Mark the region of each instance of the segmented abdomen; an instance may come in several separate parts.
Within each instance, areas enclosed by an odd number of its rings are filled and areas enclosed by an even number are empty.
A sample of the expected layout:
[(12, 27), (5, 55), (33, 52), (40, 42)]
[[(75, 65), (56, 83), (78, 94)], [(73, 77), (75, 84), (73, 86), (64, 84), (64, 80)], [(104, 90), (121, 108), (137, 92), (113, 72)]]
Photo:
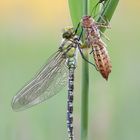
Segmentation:
[(94, 43), (93, 50), (94, 59), (97, 67), (102, 76), (107, 80), (108, 80), (109, 73), (111, 72), (111, 68), (112, 68), (109, 56), (106, 48), (103, 42), (101, 41), (97, 41), (99, 42)]

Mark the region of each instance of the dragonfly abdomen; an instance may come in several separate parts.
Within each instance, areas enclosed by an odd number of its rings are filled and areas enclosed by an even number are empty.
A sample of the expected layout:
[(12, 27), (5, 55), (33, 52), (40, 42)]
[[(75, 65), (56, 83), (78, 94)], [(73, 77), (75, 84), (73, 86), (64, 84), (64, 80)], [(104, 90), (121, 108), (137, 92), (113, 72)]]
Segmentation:
[(73, 140), (74, 139), (73, 128), (73, 98), (74, 84), (74, 69), (76, 68), (73, 67), (71, 68), (69, 68), (69, 72), (68, 87), (68, 93), (67, 108), (67, 126), (70, 140)]
[(106, 48), (102, 43), (103, 42), (99, 42), (95, 44), (94, 43), (93, 49), (93, 53), (95, 62), (98, 69), (103, 77), (107, 80), (110, 72), (111, 72), (111, 68), (112, 68), (109, 56)]
[(67, 126), (69, 138), (70, 140), (74, 140), (73, 127), (73, 101), (74, 85), (74, 71), (76, 67), (76, 58), (74, 57), (70, 57), (72, 58), (68, 58), (67, 63), (67, 65), (69, 69), (68, 85), (68, 93), (67, 108)]

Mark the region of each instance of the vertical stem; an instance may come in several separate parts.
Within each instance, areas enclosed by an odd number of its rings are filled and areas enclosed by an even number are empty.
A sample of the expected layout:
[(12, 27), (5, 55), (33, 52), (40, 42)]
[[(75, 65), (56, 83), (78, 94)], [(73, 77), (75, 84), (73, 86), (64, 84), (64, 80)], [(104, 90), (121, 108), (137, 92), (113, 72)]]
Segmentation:
[[(88, 140), (88, 100), (89, 84), (89, 70), (88, 63), (86, 61), (82, 60), (82, 86), (81, 101), (81, 140)], [(83, 0), (83, 15), (88, 15), (88, 0)], [(86, 58), (87, 60), (88, 58), (88, 53), (87, 49), (84, 49), (83, 51), (84, 55)]]
[(83, 15), (88, 15), (88, 0), (83, 0)]
[[(81, 140), (87, 140), (88, 138), (88, 101), (89, 85), (89, 71), (88, 71), (89, 69), (88, 64), (87, 62), (83, 60), (82, 65), (82, 92), (81, 99), (82, 97), (81, 102)], [(83, 52), (85, 57), (86, 57), (87, 60), (88, 58), (88, 52), (86, 48)]]

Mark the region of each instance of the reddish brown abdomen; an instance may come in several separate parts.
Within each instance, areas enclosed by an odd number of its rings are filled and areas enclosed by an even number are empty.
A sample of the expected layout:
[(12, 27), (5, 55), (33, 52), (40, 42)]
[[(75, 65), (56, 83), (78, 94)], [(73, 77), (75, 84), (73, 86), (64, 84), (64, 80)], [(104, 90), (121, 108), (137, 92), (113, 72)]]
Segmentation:
[(97, 44), (93, 46), (93, 51), (94, 49), (93, 53), (95, 62), (98, 69), (103, 77), (107, 80), (108, 80), (109, 73), (111, 72), (111, 68), (112, 68), (109, 56), (107, 50), (105, 46), (102, 42), (97, 42), (99, 43), (95, 43)]

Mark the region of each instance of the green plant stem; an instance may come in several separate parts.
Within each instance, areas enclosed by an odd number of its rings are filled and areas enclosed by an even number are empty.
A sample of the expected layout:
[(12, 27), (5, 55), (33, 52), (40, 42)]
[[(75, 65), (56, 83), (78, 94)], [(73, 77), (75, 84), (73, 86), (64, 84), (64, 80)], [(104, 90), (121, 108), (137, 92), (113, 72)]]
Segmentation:
[(89, 2), (88, 0), (83, 0), (83, 15), (88, 15), (88, 10), (89, 4), (88, 6)]
[(71, 17), (74, 29), (75, 28), (76, 28), (81, 19), (83, 12), (83, 7), (82, 0), (68, 0), (70, 12)]
[[(88, 102), (89, 86), (89, 68), (88, 63), (83, 60), (82, 61), (82, 84), (81, 99), (81, 140), (88, 140), (88, 104), (89, 106)], [(89, 1), (87, 0), (83, 0), (83, 15), (88, 15), (89, 10), (88, 12), (89, 4), (88, 6), (89, 2), (88, 4)], [(86, 59), (88, 60), (88, 53), (87, 49), (83, 49), (83, 53)], [(84, 34), (83, 35), (84, 37)]]
[[(89, 67), (87, 62), (83, 60), (82, 63), (82, 85), (81, 100), (81, 140), (87, 140), (88, 138), (88, 104), (89, 106), (88, 102), (89, 88)], [(86, 48), (85, 50), (84, 48), (83, 53), (86, 58), (87, 60), (88, 58), (88, 52)]]

